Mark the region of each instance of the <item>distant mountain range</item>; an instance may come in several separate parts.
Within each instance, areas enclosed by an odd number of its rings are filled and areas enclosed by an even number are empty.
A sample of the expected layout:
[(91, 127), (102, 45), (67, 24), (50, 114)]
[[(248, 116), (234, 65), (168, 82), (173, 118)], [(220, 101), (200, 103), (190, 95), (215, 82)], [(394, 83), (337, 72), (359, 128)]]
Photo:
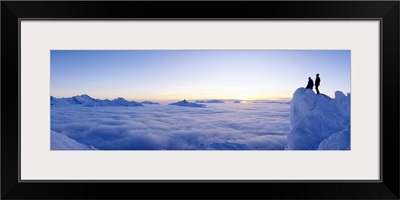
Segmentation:
[(224, 101), (218, 100), (211, 100), (203, 101), (205, 100), (200, 100), (195, 102), (196, 103), (226, 103)]
[(106, 100), (95, 99), (86, 94), (82, 95), (65, 98), (56, 98), (52, 96), (50, 96), (50, 104), (53, 105), (74, 105), (95, 106), (131, 106), (129, 107), (136, 106), (144, 106), (142, 105), (144, 104), (133, 101), (128, 101), (125, 99), (121, 97), (120, 97), (113, 100), (104, 99)]
[(139, 103), (144, 104), (148, 104), (153, 105), (157, 105), (160, 103), (148, 101), (144, 101)]
[(189, 102), (185, 100), (181, 101), (179, 101), (175, 103), (170, 103), (169, 105), (179, 106), (190, 107), (204, 107), (207, 105), (201, 104), (200, 104)]
[[(129, 101), (121, 97), (111, 100), (107, 99), (101, 100), (103, 99), (97, 99), (93, 98), (86, 94), (82, 94), (84, 95), (79, 95), (71, 97), (67, 97), (57, 98), (50, 95), (50, 104), (53, 106), (81, 105), (90, 107), (97, 106), (123, 106), (132, 107), (148, 105), (159, 105), (160, 103), (149, 101), (138, 102), (134, 101)], [(205, 107), (206, 105), (200, 103), (226, 103), (221, 100), (198, 100), (194, 102), (189, 102), (184, 100), (172, 103), (168, 105), (173, 105), (191, 107)], [(283, 103), (290, 104), (287, 102), (275, 102), (257, 101), (252, 102), (255, 103)], [(232, 103), (241, 103), (241, 101), (235, 101)]]

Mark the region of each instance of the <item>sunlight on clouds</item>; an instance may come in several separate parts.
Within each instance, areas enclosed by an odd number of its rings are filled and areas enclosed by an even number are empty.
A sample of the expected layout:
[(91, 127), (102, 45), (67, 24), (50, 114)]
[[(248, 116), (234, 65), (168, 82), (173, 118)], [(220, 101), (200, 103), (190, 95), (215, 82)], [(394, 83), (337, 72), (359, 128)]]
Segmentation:
[(243, 100), (250, 100), (251, 98), (251, 96), (247, 94), (242, 94), (238, 95), (236, 99)]
[(196, 87), (188, 88), (182, 87), (176, 88), (158, 93), (152, 100), (178, 100), (185, 99), (189, 100), (208, 99), (227, 99), (250, 100), (287, 100), (291, 98), (290, 92), (284, 93), (285, 92), (276, 93), (278, 92), (271, 93), (269, 89), (265, 88), (243, 87), (237, 87), (221, 86), (219, 87)]

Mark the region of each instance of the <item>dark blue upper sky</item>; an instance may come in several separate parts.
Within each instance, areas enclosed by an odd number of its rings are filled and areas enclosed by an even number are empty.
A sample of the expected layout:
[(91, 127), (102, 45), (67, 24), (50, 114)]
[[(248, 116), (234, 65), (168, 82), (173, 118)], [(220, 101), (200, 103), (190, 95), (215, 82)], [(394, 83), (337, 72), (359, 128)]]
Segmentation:
[(83, 94), (88, 94), (93, 97), (100, 99), (122, 97), (132, 100), (164, 100), (199, 99), (277, 99), (290, 98), (295, 90), (300, 87), (305, 87), (310, 76), (315, 81), (315, 74), (319, 72), (321, 79), (320, 92), (332, 97), (335, 91), (339, 90), (345, 93), (350, 92), (350, 50), (283, 50), (277, 51), (265, 50), (116, 50), (51, 50), (51, 96), (66, 97)]

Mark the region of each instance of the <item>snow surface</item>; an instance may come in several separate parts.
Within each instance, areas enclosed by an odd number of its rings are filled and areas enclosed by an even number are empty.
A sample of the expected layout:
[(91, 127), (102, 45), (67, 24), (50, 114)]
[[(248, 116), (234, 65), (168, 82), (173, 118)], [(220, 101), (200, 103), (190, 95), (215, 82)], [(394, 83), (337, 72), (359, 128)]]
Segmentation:
[(120, 97), (113, 100), (104, 99), (106, 100), (95, 99), (89, 96), (89, 95), (83, 94), (85, 95), (76, 96), (65, 98), (56, 98), (52, 96), (50, 97), (51, 105), (59, 106), (74, 105), (82, 105), (90, 107), (95, 106), (143, 106), (143, 105), (137, 102), (133, 101), (128, 101), (121, 97)]
[(201, 109), (197, 109), (181, 106), (171, 106), (167, 103), (160, 102), (160, 105), (154, 106), (128, 107), (89, 107), (81, 105), (51, 106), (51, 129), (72, 139), (83, 145), (91, 145), (101, 150), (235, 150), (283, 150), (287, 143), (287, 134), (289, 130), (289, 104), (244, 104), (222, 103), (210, 104)]
[(350, 149), (350, 95), (345, 96), (342, 92), (338, 91), (335, 94), (335, 100), (323, 94), (315, 94), (313, 90), (303, 88), (299, 88), (294, 92), (290, 107), (290, 130), (288, 134), (288, 144), (285, 149), (292, 150), (311, 150), (322, 149), (327, 150)]
[(184, 101), (180, 101), (175, 103), (170, 103), (169, 105), (181, 106), (190, 107), (204, 107), (207, 105), (201, 104), (200, 104), (189, 102), (185, 100), (182, 100)]
[(350, 150), (350, 130), (348, 129), (344, 129), (346, 130), (341, 131), (330, 136), (326, 139), (321, 142), (318, 149), (321, 150)]
[(94, 147), (89, 145), (84, 145), (62, 134), (54, 131), (51, 131), (51, 150), (98, 150)]

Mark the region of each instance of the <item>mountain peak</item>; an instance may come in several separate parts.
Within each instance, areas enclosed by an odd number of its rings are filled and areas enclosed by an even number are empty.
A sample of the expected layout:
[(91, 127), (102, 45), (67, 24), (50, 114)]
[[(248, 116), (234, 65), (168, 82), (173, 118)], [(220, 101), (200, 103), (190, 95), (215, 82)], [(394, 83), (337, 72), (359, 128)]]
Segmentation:
[(91, 97), (87, 94), (83, 94), (79, 96), (84, 97), (93, 98)]
[(203, 107), (207, 106), (203, 104), (193, 103), (189, 102), (185, 100), (181, 101), (179, 101), (175, 103), (170, 103), (169, 105), (181, 106), (190, 107)]
[(94, 106), (143, 106), (143, 104), (138, 103), (134, 101), (128, 101), (121, 97), (119, 97), (111, 101), (107, 99), (103, 100), (97, 99), (95, 99), (86, 94), (81, 94), (83, 95), (77, 95), (72, 97), (64, 98), (55, 98), (51, 96), (50, 101), (51, 101), (51, 105), (65, 105), (63, 106), (70, 105), (82, 105), (91, 107)]

